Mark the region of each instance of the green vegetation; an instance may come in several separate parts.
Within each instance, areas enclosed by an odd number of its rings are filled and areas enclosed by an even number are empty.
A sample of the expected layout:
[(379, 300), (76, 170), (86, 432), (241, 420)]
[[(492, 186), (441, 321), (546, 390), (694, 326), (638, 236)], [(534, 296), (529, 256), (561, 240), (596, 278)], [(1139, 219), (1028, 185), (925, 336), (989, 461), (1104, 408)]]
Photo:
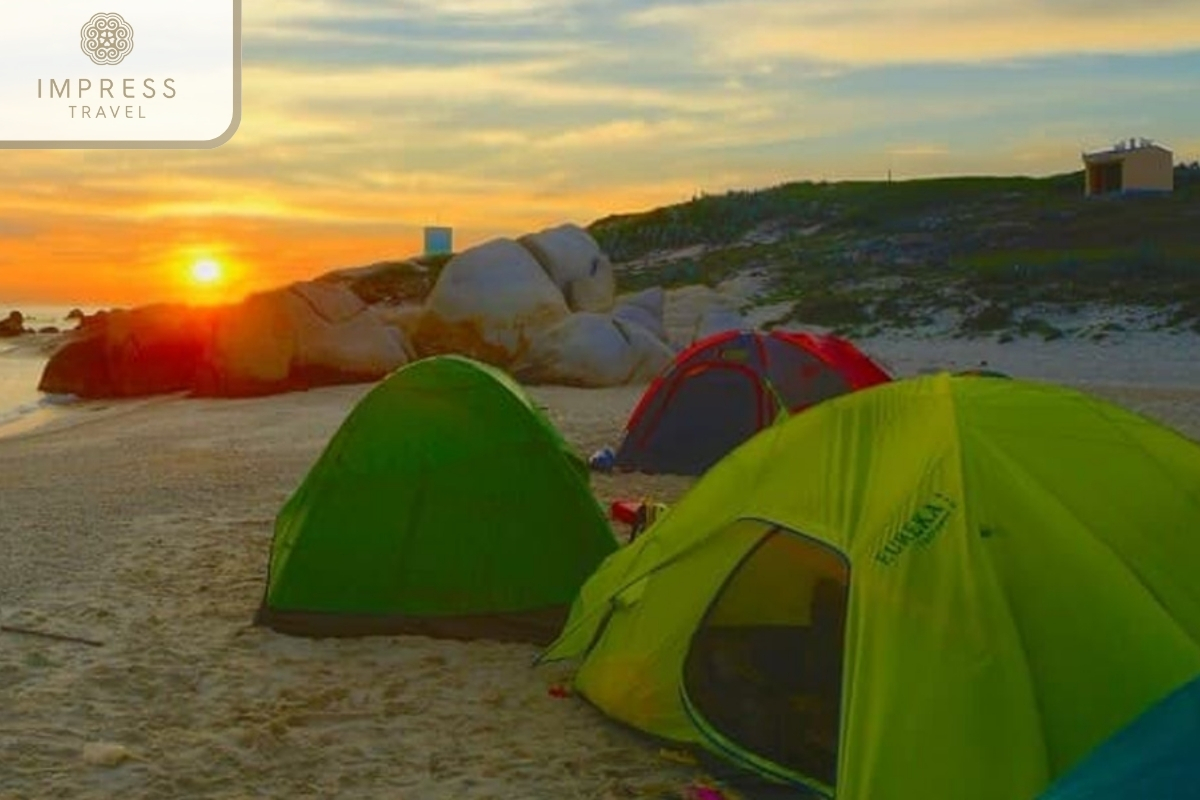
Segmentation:
[(993, 302), (967, 317), (961, 322), (961, 329), (966, 333), (987, 333), (1006, 330), (1013, 324), (1013, 307)]
[(344, 284), (368, 304), (396, 304), (406, 302), (421, 302), (431, 291), (442, 269), (452, 256), (448, 255), (433, 255), (398, 261), (387, 261), (349, 270), (340, 270), (321, 276), (320, 280)]
[(863, 292), (842, 292), (817, 287), (810, 291), (803, 293), (793, 306), (790, 317), (808, 320), (810, 324), (827, 327), (837, 330), (850, 330), (871, 320), (870, 307)]
[(1018, 326), (1018, 333), (1023, 336), (1039, 336), (1045, 341), (1051, 341), (1063, 338), (1064, 332), (1058, 328), (1042, 319), (1030, 317), (1022, 320)]
[(1177, 167), (1173, 194), (1085, 199), (1081, 171), (1044, 178), (958, 178), (894, 182), (792, 183), (761, 190), (697, 197), (689, 202), (640, 214), (609, 217), (593, 223), (589, 230), (617, 264), (620, 290), (694, 283), (714, 284), (751, 269), (767, 278), (758, 303), (791, 303), (792, 311), (776, 323), (818, 325), (850, 333), (925, 326), (948, 314), (956, 319), (958, 335), (1058, 339), (1070, 333), (1029, 312), (1031, 308), (1068, 312), (1088, 307), (1136, 308), (1157, 313), (1162, 328), (1200, 330), (1200, 194), (1200, 163)]

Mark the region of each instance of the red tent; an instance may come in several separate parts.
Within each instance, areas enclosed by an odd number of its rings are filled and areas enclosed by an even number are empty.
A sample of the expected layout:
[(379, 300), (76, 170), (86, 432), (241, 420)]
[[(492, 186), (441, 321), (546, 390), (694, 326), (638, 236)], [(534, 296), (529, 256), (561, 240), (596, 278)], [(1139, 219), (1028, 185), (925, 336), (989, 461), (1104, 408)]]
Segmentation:
[(698, 475), (775, 419), (783, 407), (791, 414), (834, 396), (891, 380), (886, 372), (851, 343), (836, 336), (784, 331), (761, 332), (733, 330), (712, 335), (685, 349), (647, 389), (627, 422), (625, 438), (616, 454), (615, 465), (619, 470)]

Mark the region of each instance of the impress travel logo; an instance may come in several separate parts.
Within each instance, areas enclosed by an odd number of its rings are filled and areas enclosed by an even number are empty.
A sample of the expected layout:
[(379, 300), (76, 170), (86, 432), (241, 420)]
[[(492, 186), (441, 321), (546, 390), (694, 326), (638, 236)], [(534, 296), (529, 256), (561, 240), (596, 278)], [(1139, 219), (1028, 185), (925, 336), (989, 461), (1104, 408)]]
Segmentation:
[(231, 139), (241, 122), (241, 0), (61, 0), (23, 9), (0, 28), (0, 106), (0, 148), (40, 149), (45, 148), (214, 148)]
[(133, 28), (117, 13), (97, 13), (83, 27), (81, 33), (81, 46), (83, 50), (96, 65), (119, 64), (133, 49)]

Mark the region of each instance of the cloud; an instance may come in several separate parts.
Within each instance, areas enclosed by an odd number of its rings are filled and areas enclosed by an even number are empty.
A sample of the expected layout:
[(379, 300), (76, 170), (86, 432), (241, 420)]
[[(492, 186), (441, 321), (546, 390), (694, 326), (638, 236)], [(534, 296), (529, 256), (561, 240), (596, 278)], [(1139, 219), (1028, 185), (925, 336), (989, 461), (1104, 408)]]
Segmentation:
[(37, 229), (35, 225), (27, 221), (23, 221), (7, 220), (0, 217), (0, 238), (12, 238), (28, 236)]
[(676, 29), (694, 36), (703, 49), (717, 59), (735, 63), (761, 63), (781, 59), (806, 59), (846, 65), (921, 63), (971, 63), (1062, 54), (1163, 52), (1200, 48), (1200, 14), (1185, 12), (1196, 3), (1179, 0), (1162, 4), (1110, 2), (1062, 5), (1044, 0), (1017, 0), (1005, 4), (975, 0), (859, 0), (799, 2), (792, 0), (724, 0), (696, 5), (656, 5), (628, 13), (624, 19), (631, 26)]
[(242, 79), (271, 106), (338, 109), (349, 103), (366, 104), (379, 110), (402, 105), (417, 111), (416, 103), (494, 105), (502, 102), (510, 115), (524, 108), (557, 106), (659, 109), (685, 113), (730, 111), (746, 105), (748, 101), (735, 93), (715, 91), (682, 94), (658, 88), (633, 86), (607, 81), (601, 75), (588, 81), (568, 80), (559, 73), (576, 66), (575, 62), (548, 58), (485, 66), (468, 64), (437, 68), (420, 66), (352, 68), (332, 71), (288, 69), (268, 66), (246, 68)]
[(243, 32), (249, 37), (269, 35), (282, 29), (291, 32), (350, 26), (391, 27), (397, 24), (426, 27), (434, 25), (447, 29), (547, 26), (561, 23), (582, 3), (570, 0), (276, 0), (268, 3), (246, 3), (243, 13)]
[(926, 144), (912, 144), (888, 148), (887, 153), (891, 155), (904, 157), (913, 156), (941, 156), (946, 155), (950, 152), (948, 148), (940, 145)]

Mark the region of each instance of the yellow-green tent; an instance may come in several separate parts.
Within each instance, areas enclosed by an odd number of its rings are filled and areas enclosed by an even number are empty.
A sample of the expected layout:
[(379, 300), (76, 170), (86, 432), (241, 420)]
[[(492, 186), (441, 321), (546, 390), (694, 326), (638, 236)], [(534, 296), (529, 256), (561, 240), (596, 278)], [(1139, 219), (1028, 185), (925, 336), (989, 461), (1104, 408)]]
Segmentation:
[(583, 587), (563, 632), (541, 659), (580, 658), (576, 690), (611, 716), (667, 739), (699, 744), (757, 771), (847, 800), (1020, 800), (1036, 796), (1093, 748), (1200, 670), (1200, 446), (1147, 419), (1075, 391), (1023, 381), (995, 381), (941, 374), (898, 382), (843, 396), (767, 429), (716, 465), (638, 541), (609, 557)]

